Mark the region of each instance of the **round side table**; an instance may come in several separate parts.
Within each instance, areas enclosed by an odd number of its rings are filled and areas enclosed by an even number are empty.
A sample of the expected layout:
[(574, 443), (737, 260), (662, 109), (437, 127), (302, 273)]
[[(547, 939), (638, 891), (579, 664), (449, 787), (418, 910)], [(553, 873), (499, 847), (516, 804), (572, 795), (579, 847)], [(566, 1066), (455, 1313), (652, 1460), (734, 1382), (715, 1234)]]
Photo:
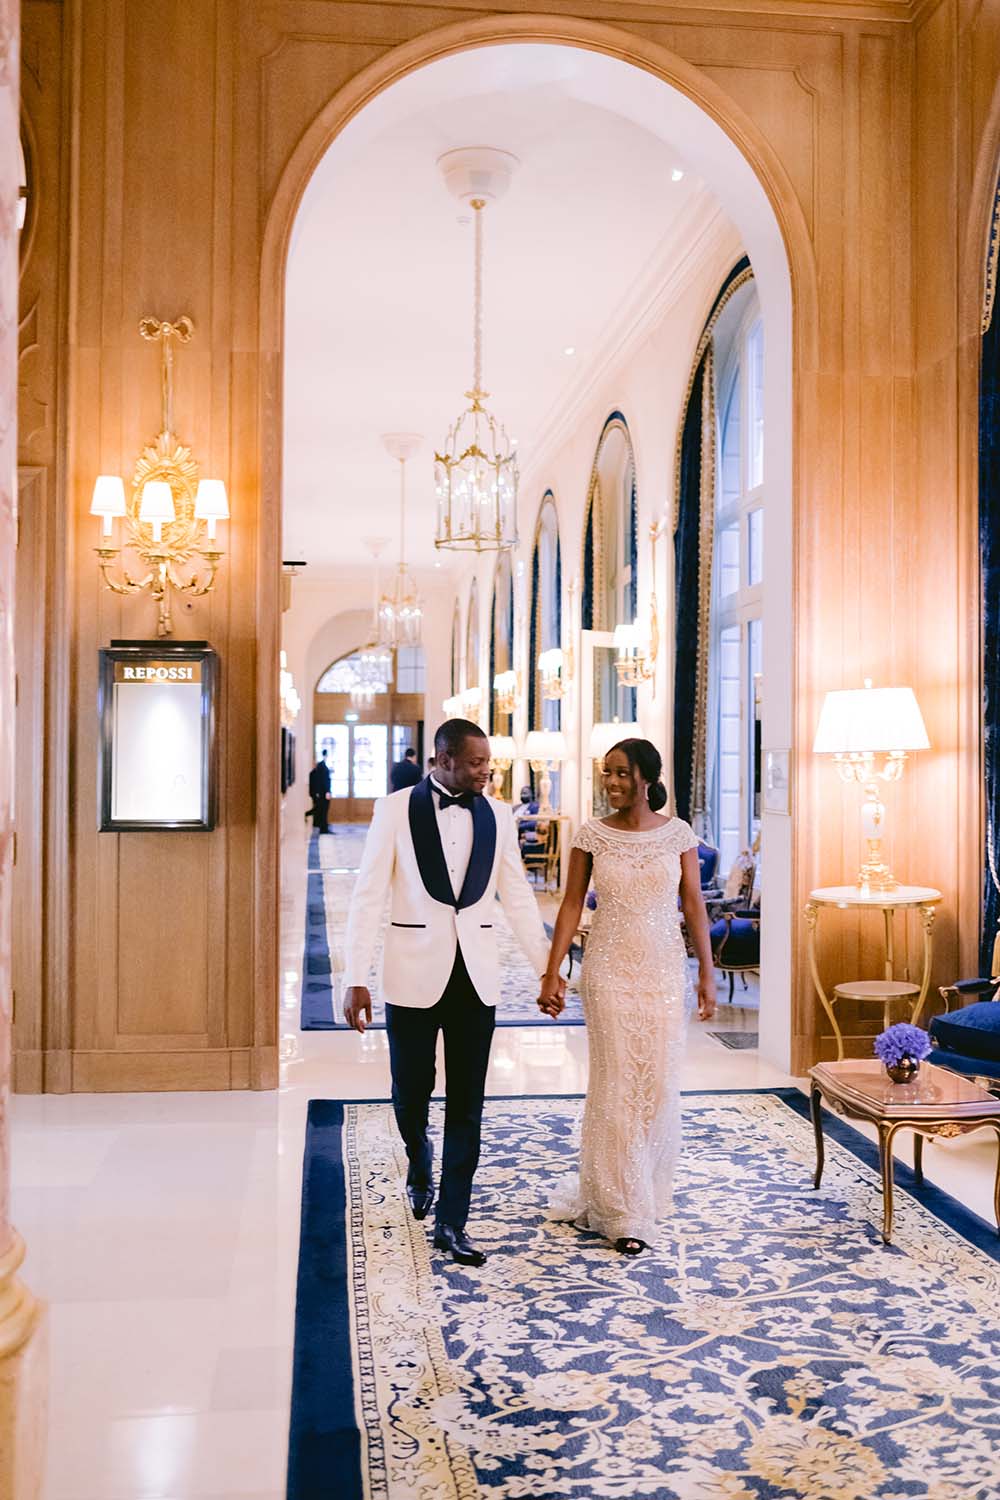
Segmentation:
[[(808, 932), (808, 953), (811, 976), (816, 993), (831, 1024), (836, 1041), (838, 1060), (844, 1060), (843, 1037), (835, 1012), (836, 1001), (841, 998), (876, 999), (884, 1003), (891, 998), (914, 999), (909, 1021), (916, 1025), (922, 1012), (930, 986), (933, 944), (933, 929), (937, 906), (942, 898), (941, 892), (929, 887), (900, 885), (891, 890), (866, 892), (855, 886), (838, 886), (819, 888), (810, 892), (804, 911)], [(885, 945), (884, 972), (886, 982), (859, 981), (838, 985), (831, 996), (827, 994), (819, 974), (816, 956), (816, 933), (820, 911), (826, 908), (849, 910), (876, 909), (883, 913)], [(894, 917), (897, 910), (919, 912), (923, 930), (923, 969), (919, 989), (909, 984), (907, 975), (902, 982), (896, 978), (894, 970)], [(858, 994), (859, 987), (877, 982), (891, 994)]]

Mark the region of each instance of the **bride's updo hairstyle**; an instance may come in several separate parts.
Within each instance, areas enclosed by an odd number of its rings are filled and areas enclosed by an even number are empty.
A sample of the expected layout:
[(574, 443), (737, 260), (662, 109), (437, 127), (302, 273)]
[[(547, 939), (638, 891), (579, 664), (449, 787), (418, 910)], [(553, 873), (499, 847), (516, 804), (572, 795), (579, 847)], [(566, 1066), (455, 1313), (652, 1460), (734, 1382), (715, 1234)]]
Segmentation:
[(612, 750), (619, 751), (625, 755), (633, 772), (638, 774), (641, 780), (648, 784), (647, 794), (649, 807), (655, 812), (663, 808), (667, 801), (667, 792), (662, 780), (662, 758), (653, 744), (649, 740), (638, 738), (628, 738), (615, 745)]

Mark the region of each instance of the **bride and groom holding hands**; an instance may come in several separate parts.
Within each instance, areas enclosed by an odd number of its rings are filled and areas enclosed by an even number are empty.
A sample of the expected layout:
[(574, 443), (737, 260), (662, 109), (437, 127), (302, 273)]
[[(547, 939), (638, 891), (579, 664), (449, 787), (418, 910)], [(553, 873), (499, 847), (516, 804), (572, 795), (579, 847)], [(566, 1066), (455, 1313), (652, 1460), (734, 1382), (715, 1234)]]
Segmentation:
[(592, 879), (598, 899), (581, 985), (589, 1054), (589, 1080), (582, 1127), (579, 1181), (556, 1215), (601, 1234), (626, 1255), (641, 1253), (668, 1209), (680, 1134), (679, 1086), (689, 981), (677, 896), (699, 965), (698, 1013), (709, 1020), (716, 1006), (715, 977), (697, 859), (697, 839), (686, 822), (660, 815), (666, 800), (659, 755), (648, 740), (625, 739), (604, 758), (604, 782), (611, 815), (586, 822), (573, 844), (562, 904), (550, 944), (522, 864), (513, 816), (506, 804), (484, 796), (490, 773), (488, 740), (478, 726), (460, 718), (443, 724), (435, 736), (436, 769), (419, 784), (377, 801), (351, 905), (346, 938), (345, 1018), (359, 1032), (372, 1020), (367, 981), (387, 898), (391, 901), (382, 975), (395, 1118), (409, 1160), (406, 1188), (414, 1218), (425, 1219), (436, 1199), (432, 1152), (427, 1133), (438, 1033), (443, 1035), (446, 1079), (443, 1145), (433, 1244), (461, 1264), (479, 1266), (487, 1259), (466, 1234), (473, 1177), (479, 1160), (482, 1113), (490, 1049), (502, 984), (494, 923), (497, 896), (520, 946), (540, 977), (539, 1009), (555, 1019), (564, 1008), (566, 984), (560, 973)]

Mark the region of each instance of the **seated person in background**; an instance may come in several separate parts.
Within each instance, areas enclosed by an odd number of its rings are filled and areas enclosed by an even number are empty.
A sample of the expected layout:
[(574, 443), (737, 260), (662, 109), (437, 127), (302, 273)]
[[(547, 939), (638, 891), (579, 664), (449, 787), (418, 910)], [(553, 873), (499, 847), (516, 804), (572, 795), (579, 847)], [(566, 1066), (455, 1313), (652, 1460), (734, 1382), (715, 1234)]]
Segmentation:
[(393, 792), (418, 784), (422, 779), (420, 769), (417, 763), (416, 750), (409, 747), (405, 752), (403, 759), (393, 764), (390, 773), (390, 784)]
[(532, 801), (532, 790), (530, 786), (523, 786), (520, 792), (520, 798), (519, 805), (515, 807), (513, 814), (515, 821), (519, 822), (525, 817), (529, 815), (530, 806)]

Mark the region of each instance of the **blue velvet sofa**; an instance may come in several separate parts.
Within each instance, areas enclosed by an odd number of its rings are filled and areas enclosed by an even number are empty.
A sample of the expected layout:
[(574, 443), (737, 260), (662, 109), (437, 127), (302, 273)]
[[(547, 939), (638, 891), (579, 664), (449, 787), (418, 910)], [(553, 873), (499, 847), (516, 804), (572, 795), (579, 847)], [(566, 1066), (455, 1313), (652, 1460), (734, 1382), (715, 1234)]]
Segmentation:
[[(942, 986), (940, 992), (947, 1008), (944, 1014), (934, 1017), (928, 1027), (933, 1049), (929, 1060), (966, 1076), (978, 1079), (991, 1089), (1000, 1089), (1000, 1001), (993, 997), (1000, 993), (1000, 979), (990, 978), (959, 981), (950, 986)], [(961, 1008), (951, 1009), (955, 1001)]]

